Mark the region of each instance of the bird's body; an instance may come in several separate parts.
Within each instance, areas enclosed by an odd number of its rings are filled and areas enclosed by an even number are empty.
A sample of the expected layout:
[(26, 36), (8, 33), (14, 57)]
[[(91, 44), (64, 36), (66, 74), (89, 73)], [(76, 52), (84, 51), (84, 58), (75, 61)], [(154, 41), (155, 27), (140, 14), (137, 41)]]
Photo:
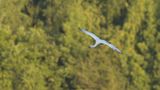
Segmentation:
[(114, 50), (120, 53), (121, 53), (121, 51), (113, 45), (106, 41), (101, 39), (94, 34), (85, 30), (86, 29), (81, 29), (81, 31), (95, 39), (96, 43), (95, 41), (95, 44), (90, 46), (91, 48), (95, 48), (96, 46), (100, 44), (104, 44), (108, 46)]

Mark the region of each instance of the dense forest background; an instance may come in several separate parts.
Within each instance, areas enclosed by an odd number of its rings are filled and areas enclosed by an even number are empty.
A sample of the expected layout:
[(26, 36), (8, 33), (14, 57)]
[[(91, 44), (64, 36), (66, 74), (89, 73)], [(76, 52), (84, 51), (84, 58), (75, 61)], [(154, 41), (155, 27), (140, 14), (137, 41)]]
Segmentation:
[[(160, 90), (160, 0), (0, 0), (0, 90)], [(102, 38), (109, 41), (121, 50), (123, 54), (119, 54), (106, 46), (102, 45), (92, 49), (88, 46), (94, 43), (93, 39), (79, 30), (79, 28), (84, 28)]]

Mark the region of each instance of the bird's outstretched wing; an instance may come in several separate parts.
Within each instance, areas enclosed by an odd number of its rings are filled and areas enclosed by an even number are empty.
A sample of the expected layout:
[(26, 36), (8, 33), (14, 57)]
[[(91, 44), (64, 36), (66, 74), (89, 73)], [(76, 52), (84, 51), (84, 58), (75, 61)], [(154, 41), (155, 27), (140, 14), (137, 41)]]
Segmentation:
[(97, 46), (97, 45), (101, 43), (106, 45), (113, 49), (114, 50), (120, 53), (121, 53), (121, 51), (113, 45), (110, 43), (106, 41), (101, 39), (94, 34), (85, 30), (86, 29), (81, 29), (81, 31), (88, 35), (89, 35), (96, 40), (96, 43), (90, 47), (93, 48)]
[(81, 31), (88, 35), (89, 35), (97, 41), (98, 39), (99, 41), (99, 37), (98, 37), (94, 34), (85, 30), (86, 29), (81, 29)]
[(108, 41), (103, 41), (102, 43), (108, 46), (119, 53), (121, 53), (121, 51), (112, 44), (107, 42)]

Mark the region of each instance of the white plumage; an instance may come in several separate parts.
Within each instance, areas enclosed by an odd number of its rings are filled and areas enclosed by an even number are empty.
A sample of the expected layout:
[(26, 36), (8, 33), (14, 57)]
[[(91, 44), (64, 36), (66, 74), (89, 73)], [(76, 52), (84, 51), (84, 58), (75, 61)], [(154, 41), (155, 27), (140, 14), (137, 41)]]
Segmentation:
[(81, 29), (81, 31), (95, 39), (96, 43), (95, 41), (95, 44), (90, 46), (91, 48), (95, 48), (96, 46), (100, 44), (104, 44), (108, 46), (114, 50), (120, 53), (121, 53), (121, 51), (113, 45), (106, 41), (101, 39), (94, 34), (85, 30), (86, 29)]

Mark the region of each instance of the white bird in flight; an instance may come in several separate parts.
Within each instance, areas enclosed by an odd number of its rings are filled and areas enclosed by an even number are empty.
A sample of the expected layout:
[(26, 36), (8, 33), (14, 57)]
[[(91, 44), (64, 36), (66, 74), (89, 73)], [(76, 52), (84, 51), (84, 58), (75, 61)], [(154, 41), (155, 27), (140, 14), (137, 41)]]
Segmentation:
[(110, 43), (106, 41), (101, 39), (94, 34), (85, 30), (86, 29), (81, 29), (81, 31), (95, 39), (96, 43), (95, 41), (95, 44), (90, 46), (91, 48), (95, 48), (96, 46), (100, 44), (104, 44), (108, 46), (119, 53), (121, 53), (121, 51), (113, 45)]

